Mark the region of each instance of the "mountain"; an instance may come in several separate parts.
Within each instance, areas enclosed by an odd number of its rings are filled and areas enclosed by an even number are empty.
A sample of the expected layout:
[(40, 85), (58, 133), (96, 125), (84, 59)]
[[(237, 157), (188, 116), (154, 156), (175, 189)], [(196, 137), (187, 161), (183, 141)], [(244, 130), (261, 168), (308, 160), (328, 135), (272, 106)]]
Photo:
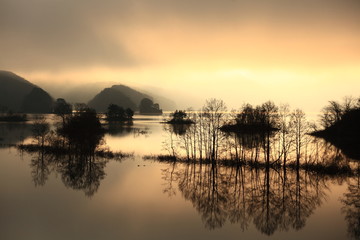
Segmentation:
[(27, 95), (25, 97), (23, 101), (22, 107), (22, 111), (24, 112), (31, 113), (51, 113), (53, 110), (54, 102), (51, 96), (46, 92), (42, 89), (38, 87), (34, 87), (31, 92)]
[(150, 95), (140, 92), (132, 88), (128, 87), (124, 85), (114, 85), (110, 88), (106, 88), (98, 94), (88, 103), (89, 107), (95, 108), (96, 111), (101, 112), (106, 112), (109, 104), (115, 104), (120, 106), (124, 108), (129, 108), (133, 110), (138, 110), (138, 106), (140, 105), (141, 100), (146, 98), (149, 99), (154, 99)]
[(52, 107), (53, 101), (52, 97), (46, 92), (42, 89), (21, 77), (11, 72), (5, 71), (0, 71), (0, 111), (6, 111), (10, 110), (14, 112), (41, 113), (48, 113), (52, 111)]
[(129, 108), (133, 110), (137, 109), (137, 104), (133, 101), (126, 95), (122, 92), (117, 90), (116, 87), (112, 86), (114, 87), (104, 89), (91, 100), (88, 102), (88, 106), (95, 109), (98, 112), (106, 112), (109, 104), (115, 104), (124, 108)]
[[(176, 103), (168, 98), (163, 96), (163, 94), (167, 94), (167, 96), (174, 96), (172, 95), (163, 91), (163, 90), (155, 88), (153, 88), (153, 87), (146, 90), (138, 90), (152, 97), (153, 101), (159, 104), (164, 111), (172, 111), (176, 110)], [(156, 92), (156, 94), (153, 93)]]
[(22, 106), (24, 97), (29, 94), (35, 85), (11, 72), (4, 71), (0, 71), (0, 107), (17, 112), (21, 111)]
[(98, 82), (89, 84), (72, 85), (70, 84), (66, 86), (61, 85), (55, 86), (48, 86), (47, 89), (55, 96), (63, 96), (68, 102), (75, 103), (83, 103), (87, 102), (104, 89), (115, 84), (114, 82), (109, 83), (107, 82)]
[[(174, 97), (174, 94), (167, 91), (161, 88), (152, 86), (134, 87), (129, 87), (116, 81), (103, 81), (97, 82), (83, 84), (67, 82), (63, 83), (55, 82), (41, 82), (41, 87), (52, 95), (66, 99), (67, 102), (74, 103), (86, 103), (93, 99), (99, 93), (106, 88), (111, 88), (108, 86), (119, 86), (118, 89), (127, 95), (135, 103), (139, 101), (139, 97), (135, 97), (140, 93), (142, 95), (146, 95), (145, 97), (152, 99), (155, 102), (160, 104), (163, 110), (168, 111), (172, 111), (176, 109), (176, 104), (168, 98)], [(130, 93), (134, 91), (135, 98), (132, 98), (133, 94)]]
[(117, 91), (122, 93), (130, 98), (136, 105), (137, 106), (139, 105), (141, 100), (145, 98), (149, 98), (152, 99), (152, 97), (148, 95), (133, 89), (124, 85), (113, 85), (112, 88), (113, 89)]

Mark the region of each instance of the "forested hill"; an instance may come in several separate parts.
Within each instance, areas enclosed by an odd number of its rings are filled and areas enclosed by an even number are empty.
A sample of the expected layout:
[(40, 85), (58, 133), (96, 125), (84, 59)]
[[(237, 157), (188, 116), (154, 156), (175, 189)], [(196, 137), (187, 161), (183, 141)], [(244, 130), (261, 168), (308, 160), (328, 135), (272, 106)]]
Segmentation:
[(44, 90), (23, 78), (11, 72), (7, 71), (0, 71), (0, 111), (2, 112), (11, 111), (15, 112), (38, 113), (48, 113), (52, 111), (53, 101), (52, 97)]
[(133, 89), (127, 86), (123, 85), (114, 85), (110, 88), (105, 88), (92, 99), (89, 101), (88, 105), (94, 109), (99, 112), (105, 112), (110, 104), (115, 104), (124, 108), (129, 108), (133, 110), (138, 110), (141, 100), (146, 98), (149, 99), (153, 99), (153, 97), (149, 95)]

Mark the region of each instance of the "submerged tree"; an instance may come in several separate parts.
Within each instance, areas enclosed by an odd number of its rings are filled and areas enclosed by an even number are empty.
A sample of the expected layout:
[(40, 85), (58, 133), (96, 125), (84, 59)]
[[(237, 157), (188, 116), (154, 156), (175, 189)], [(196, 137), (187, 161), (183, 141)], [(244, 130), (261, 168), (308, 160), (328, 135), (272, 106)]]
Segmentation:
[(224, 118), (227, 108), (225, 104), (222, 100), (212, 98), (206, 101), (205, 105), (202, 110), (203, 118), (205, 120), (203, 125), (207, 134), (209, 140), (207, 144), (207, 156), (214, 164), (217, 159), (219, 151), (219, 146), (221, 133), (220, 128), (224, 123), (225, 119)]
[(308, 124), (306, 121), (305, 114), (302, 110), (298, 109), (296, 109), (292, 114), (292, 119), (294, 128), (295, 140), (295, 145), (296, 157), (297, 165), (299, 165), (299, 161), (301, 157), (301, 151), (304, 144), (304, 139), (309, 129)]
[(191, 124), (195, 122), (188, 118), (189, 117), (187, 112), (183, 110), (176, 110), (176, 111), (170, 114), (171, 119), (166, 123), (177, 124)]
[(101, 125), (99, 118), (98, 118), (95, 110), (89, 108), (85, 108), (78, 112), (69, 119), (58, 131), (68, 142), (69, 148), (77, 152), (81, 153), (90, 154), (94, 152), (97, 146), (98, 146), (104, 135), (104, 130)]
[(50, 129), (49, 123), (46, 122), (46, 120), (44, 116), (43, 116), (40, 115), (35, 117), (35, 120), (32, 126), (32, 130), (33, 136), (37, 141), (38, 146), (44, 147), (45, 142), (47, 134), (49, 133)]
[(279, 129), (280, 127), (279, 135), (280, 147), (279, 160), (282, 156), (283, 163), (283, 167), (285, 168), (290, 150), (293, 143), (293, 138), (292, 134), (293, 130), (293, 123), (291, 120), (291, 115), (289, 105), (281, 105), (279, 109)]
[(67, 116), (71, 115), (72, 111), (72, 106), (68, 103), (62, 98), (58, 98), (55, 103), (54, 109), (54, 113), (61, 117), (61, 118), (63, 122), (64, 123)]

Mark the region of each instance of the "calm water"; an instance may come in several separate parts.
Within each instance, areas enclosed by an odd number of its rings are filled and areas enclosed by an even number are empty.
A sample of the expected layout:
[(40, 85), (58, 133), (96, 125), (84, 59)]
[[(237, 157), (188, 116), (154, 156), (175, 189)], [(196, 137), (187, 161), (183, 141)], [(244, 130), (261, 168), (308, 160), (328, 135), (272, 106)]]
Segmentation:
[[(290, 170), (285, 173), (275, 170), (220, 167), (215, 171), (209, 166), (161, 163), (142, 159), (142, 155), (165, 153), (164, 146), (168, 135), (163, 129), (160, 117), (139, 117), (131, 127), (116, 129), (105, 137), (106, 143), (111, 149), (134, 153), (134, 157), (127, 158), (120, 161), (112, 160), (100, 160), (82, 168), (80, 174), (74, 173), (70, 165), (61, 164), (53, 159), (34, 154), (21, 153), (16, 148), (3, 145), (0, 149), (0, 239), (248, 239), (349, 239), (359, 236), (360, 205), (359, 207), (360, 186), (358, 177), (326, 176), (302, 171)], [(2, 124), (0, 126), (1, 143), (14, 143), (30, 141), (31, 127), (27, 124)]]

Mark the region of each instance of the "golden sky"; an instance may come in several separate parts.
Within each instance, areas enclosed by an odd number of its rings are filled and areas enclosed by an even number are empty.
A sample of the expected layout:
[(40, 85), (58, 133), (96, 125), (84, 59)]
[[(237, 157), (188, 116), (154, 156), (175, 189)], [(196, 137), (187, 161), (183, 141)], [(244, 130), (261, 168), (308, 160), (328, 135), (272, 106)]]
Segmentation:
[(117, 82), (143, 88), (160, 89), (162, 94), (174, 100), (180, 108), (201, 106), (205, 99), (212, 97), (222, 98), (232, 108), (238, 108), (245, 102), (257, 104), (270, 99), (278, 103), (288, 103), (292, 106), (302, 108), (307, 111), (319, 111), (328, 100), (339, 99), (347, 95), (359, 96), (360, 82), (360, 0), (305, 0), (301, 1), (279, 0), (105, 0), (0, 0), (0, 50), (2, 55), (0, 65), (3, 70), (10, 70), (45, 88), (68, 86), (98, 82)]

